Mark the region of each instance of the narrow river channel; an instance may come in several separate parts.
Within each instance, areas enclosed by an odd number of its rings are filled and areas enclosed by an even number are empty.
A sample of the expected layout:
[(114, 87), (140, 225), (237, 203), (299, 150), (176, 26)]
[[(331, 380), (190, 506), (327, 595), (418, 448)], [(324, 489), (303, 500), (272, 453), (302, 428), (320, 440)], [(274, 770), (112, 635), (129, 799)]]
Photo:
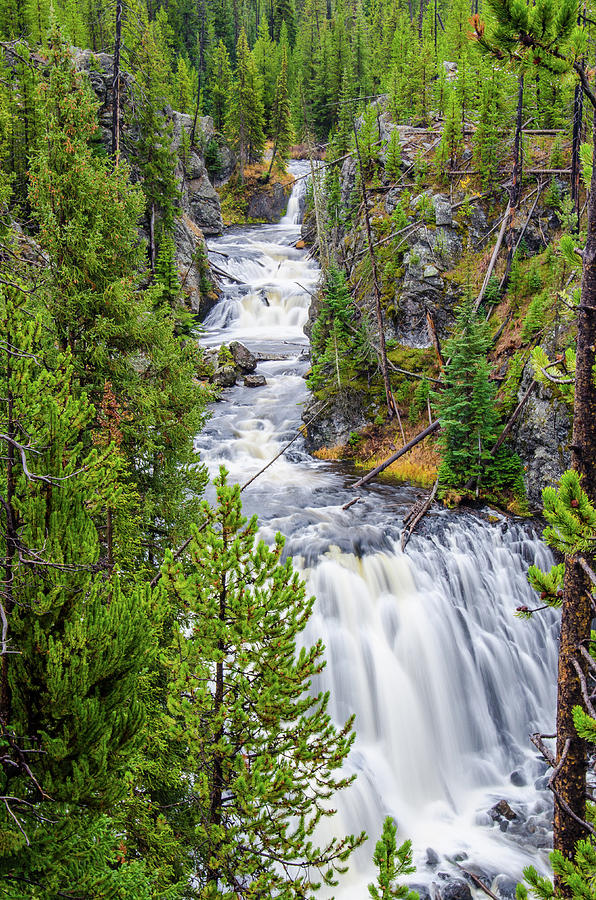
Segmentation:
[[(331, 707), (338, 724), (355, 712), (357, 737), (348, 765), (359, 777), (340, 800), (332, 824), (337, 833), (367, 830), (370, 838), (334, 895), (345, 900), (366, 898), (372, 855), (386, 813), (398, 820), (398, 839), (412, 838), (418, 870), (412, 881), (418, 885), (440, 883), (442, 873), (458, 874), (453, 858), (491, 883), (496, 876), (519, 879), (524, 864), (547, 868), (549, 800), (543, 768), (527, 736), (533, 731), (552, 732), (556, 667), (556, 616), (549, 614), (531, 623), (514, 618), (515, 607), (534, 602), (524, 574), (532, 561), (548, 567), (551, 555), (528, 525), (497, 517), (492, 520), (437, 509), (427, 520), (424, 535), (413, 537), (404, 556), (398, 545), (403, 513), (420, 493), (413, 488), (375, 484), (364, 490), (361, 501), (345, 512), (341, 508), (353, 495), (350, 487), (357, 475), (344, 465), (310, 458), (300, 439), (242, 495), (246, 514), (257, 513), (263, 537), (268, 541), (279, 530), (317, 601), (305, 640), (323, 637), (328, 662), (320, 686), (331, 691)], [(231, 228), (208, 245), (213, 260), (242, 283), (226, 283), (222, 299), (207, 318), (202, 342), (210, 347), (237, 339), (262, 358), (256, 371), (268, 380), (260, 389), (241, 386), (225, 389), (195, 447), (212, 475), (224, 463), (234, 481), (244, 482), (270, 460), (297, 431), (307, 391), (303, 376), (309, 365), (307, 339), (303, 331), (311, 295), (320, 275), (316, 262), (294, 247), (300, 236), (300, 197), (304, 182), (297, 182), (285, 217), (280, 224)], [(517, 814), (517, 819), (491, 818), (488, 810), (504, 798)], [(305, 164), (293, 163), (293, 173), (303, 174)]]

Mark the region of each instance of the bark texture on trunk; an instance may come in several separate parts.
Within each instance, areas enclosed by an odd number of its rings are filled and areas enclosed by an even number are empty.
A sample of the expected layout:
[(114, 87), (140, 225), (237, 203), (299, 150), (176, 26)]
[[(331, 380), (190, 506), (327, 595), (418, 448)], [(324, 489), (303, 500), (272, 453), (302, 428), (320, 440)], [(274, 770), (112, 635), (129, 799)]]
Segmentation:
[[(557, 721), (557, 764), (565, 757), (554, 784), (557, 794), (555, 798), (554, 845), (568, 859), (573, 857), (576, 842), (588, 833), (579, 820), (585, 818), (586, 747), (575, 731), (572, 718), (573, 705), (583, 705), (580, 682), (572, 661), (576, 659), (585, 671), (585, 666), (578, 648), (590, 638), (592, 613), (590, 600), (591, 586), (582, 568), (573, 558), (567, 557), (566, 564), (559, 658)], [(596, 387), (593, 376), (596, 359), (596, 166), (593, 171), (588, 209), (588, 232), (584, 255), (581, 299), (578, 311), (577, 357), (572, 450), (572, 467), (582, 475), (582, 486), (592, 503), (596, 503)], [(560, 883), (556, 885), (563, 895), (571, 896), (570, 890)], [(596, 151), (596, 109), (593, 121), (593, 142)], [(594, 559), (588, 558), (588, 562), (594, 567)]]

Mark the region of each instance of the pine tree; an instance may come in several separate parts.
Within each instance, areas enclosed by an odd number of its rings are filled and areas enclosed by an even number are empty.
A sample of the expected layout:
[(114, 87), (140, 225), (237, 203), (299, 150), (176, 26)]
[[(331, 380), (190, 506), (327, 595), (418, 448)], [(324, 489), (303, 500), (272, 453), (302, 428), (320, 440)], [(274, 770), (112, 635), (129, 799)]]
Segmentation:
[(267, 24), (263, 17), (260, 24), (257, 39), (252, 50), (252, 55), (259, 82), (262, 88), (262, 98), (265, 121), (264, 129), (268, 135), (273, 135), (273, 109), (275, 101), (277, 76), (278, 78), (277, 62), (274, 43), (270, 40)]
[(384, 821), (382, 835), (376, 845), (373, 860), (378, 869), (377, 884), (369, 884), (368, 889), (370, 897), (374, 900), (391, 900), (391, 898), (404, 898), (404, 900), (418, 900), (418, 894), (411, 890), (405, 885), (398, 884), (396, 879), (403, 875), (411, 875), (415, 870), (412, 861), (411, 841), (405, 841), (398, 849), (396, 842), (397, 825), (391, 817), (387, 817)]
[[(569, 470), (563, 474), (558, 490), (548, 486), (543, 492), (543, 513), (548, 524), (542, 538), (559, 554), (577, 559), (586, 570), (593, 591), (596, 583), (589, 561), (596, 532), (596, 510), (583, 489), (577, 471)], [(569, 857), (556, 848), (550, 857), (557, 884), (555, 889), (550, 879), (539, 875), (534, 866), (525, 869), (523, 874), (533, 896), (540, 899), (567, 897), (591, 897), (596, 871), (596, 850), (593, 835), (577, 842), (573, 857)], [(585, 652), (575, 647), (574, 661), (579, 669), (581, 657), (589, 660), (586, 688), (582, 693), (582, 704), (573, 707), (572, 715), (578, 737), (582, 740), (588, 754), (592, 755), (596, 741), (596, 714), (590, 698), (593, 688), (596, 666), (594, 658), (594, 631)], [(549, 572), (544, 572), (534, 565), (529, 568), (528, 579), (540, 597), (539, 605), (533, 609), (526, 606), (518, 608), (517, 615), (527, 619), (547, 606), (561, 611), (564, 600), (565, 563), (556, 563)], [(587, 806), (586, 830), (590, 829), (595, 810), (591, 799)], [(555, 803), (561, 797), (561, 786), (556, 776), (550, 786), (555, 796)], [(518, 887), (518, 900), (527, 900), (528, 887), (521, 883)], [(554, 760), (548, 757), (549, 766), (554, 767)]]
[(137, 95), (135, 106), (134, 122), (139, 134), (135, 149), (135, 160), (142, 173), (142, 187), (146, 202), (146, 214), (149, 237), (149, 259), (152, 270), (155, 265), (158, 222), (163, 231), (172, 231), (179, 209), (180, 192), (176, 175), (176, 155), (172, 145), (172, 125), (167, 122), (163, 110), (170, 93), (170, 71), (166, 43), (166, 27), (162, 17), (158, 16), (154, 22), (146, 22), (138, 38), (130, 50), (130, 57), (135, 69), (135, 88)]
[(364, 835), (333, 838), (319, 848), (314, 832), (322, 816), (332, 815), (324, 802), (353, 780), (338, 773), (352, 742), (352, 719), (336, 731), (326, 709), (328, 694), (309, 695), (309, 685), (323, 667), (321, 642), (297, 652), (296, 643), (311, 614), (314, 598), (306, 599), (305, 588), (289, 561), (281, 563), (283, 540), (279, 534), (272, 549), (257, 539), (256, 516), (249, 522), (242, 516), (239, 486), (228, 487), (224, 469), (216, 480), (217, 509), (203, 505), (202, 526), (193, 528), (189, 564), (183, 567), (168, 556), (162, 572), (162, 583), (174, 610), (174, 629), (170, 664), (174, 689), (167, 704), (171, 739), (184, 750), (196, 823), (195, 855), (197, 862), (196, 879), (204, 897), (226, 897), (230, 891), (238, 898), (261, 896), (303, 897), (314, 889), (313, 874), (330, 885)]
[(112, 571), (97, 530), (107, 507), (113, 508), (115, 525), (124, 522), (125, 533), (115, 535), (116, 569), (130, 565), (128, 542), (137, 543), (133, 532), (125, 528), (131, 520), (131, 497), (124, 485), (121, 459), (112, 444), (101, 450), (83, 451), (86, 431), (93, 425), (94, 412), (86, 397), (78, 391), (69, 354), (58, 354), (24, 302), (27, 295), (16, 289), (0, 295), (0, 373), (4, 464), (0, 476), (3, 500), (0, 548), (0, 604), (4, 626), (0, 658), (0, 743), (3, 760), (0, 772), (1, 817), (0, 878), (10, 897), (60, 897), (74, 886), (86, 897), (149, 898), (150, 879), (142, 862), (130, 863), (118, 848), (124, 839), (111, 814), (126, 794), (131, 757), (144, 741), (144, 690), (141, 678), (155, 651), (154, 626), (146, 593)]
[(484, 190), (495, 185), (502, 154), (499, 103), (498, 73), (494, 69), (490, 76), (485, 79), (482, 85), (481, 101), (478, 125), (474, 137), (474, 150), (480, 174), (482, 186)]
[(457, 154), (463, 149), (462, 128), (462, 114), (456, 93), (452, 90), (446, 102), (446, 113), (441, 140), (436, 156), (437, 164), (440, 172), (447, 166), (454, 168), (457, 161)]
[(390, 137), (385, 150), (385, 171), (390, 179), (395, 180), (399, 178), (401, 171), (401, 147), (399, 131), (395, 127), (391, 132)]
[(179, 55), (177, 62), (177, 69), (173, 80), (172, 97), (172, 106), (176, 110), (189, 115), (193, 113), (194, 109), (194, 99), (196, 95), (196, 73), (191, 68), (186, 60), (183, 56)]
[(129, 184), (127, 167), (95, 155), (89, 141), (96, 131), (96, 105), (65, 48), (57, 38), (52, 42), (48, 77), (42, 89), (45, 137), (31, 167), (30, 200), (39, 229), (38, 240), (49, 258), (48, 276), (39, 292), (47, 326), (52, 329), (61, 348), (71, 350), (76, 374), (98, 408), (108, 381), (133, 424), (122, 422), (123, 449), (143, 499), (143, 514), (152, 526), (143, 565), (161, 561), (162, 546), (186, 530), (187, 516), (192, 519), (203, 481), (191, 441), (200, 426), (206, 397), (193, 376), (200, 364), (200, 350), (189, 341), (181, 345), (175, 334), (176, 321), (170, 309), (159, 304), (154, 290), (141, 291), (142, 249), (139, 245), (137, 225), (144, 204), (140, 189)]
[(215, 128), (218, 132), (223, 133), (228, 112), (232, 74), (228, 52), (222, 40), (220, 40), (215, 51), (211, 67), (211, 73), (208, 88), (210, 100), (210, 111), (214, 121)]
[(474, 313), (471, 299), (467, 299), (462, 303), (456, 319), (456, 334), (445, 346), (445, 355), (450, 358), (444, 373), (445, 388), (441, 394), (435, 394), (434, 401), (442, 427), (439, 437), (439, 445), (443, 452), (440, 474), (441, 482), (446, 486), (462, 489), (472, 478), (477, 484), (485, 466), (490, 460), (490, 451), (496, 437), (497, 414), (495, 408), (496, 386), (489, 381), (490, 368), (486, 357), (490, 344), (490, 336), (487, 324)]
[(281, 170), (284, 171), (288, 158), (293, 136), (290, 107), (288, 94), (287, 73), (287, 56), (284, 48), (283, 50), (281, 68), (277, 81), (272, 120), (273, 126), (274, 143), (269, 173), (270, 173), (275, 160)]
[[(50, 283), (52, 287), (52, 317), (62, 349), (71, 348), (76, 362), (85, 355), (84, 365), (96, 368), (97, 382), (102, 390), (105, 379), (110, 377), (109, 360), (128, 334), (134, 305), (129, 286), (130, 274), (140, 265), (137, 226), (143, 203), (140, 191), (129, 186), (127, 166), (121, 164), (113, 168), (112, 163), (93, 154), (90, 144), (97, 131), (97, 104), (80, 74), (76, 72), (68, 51), (56, 32), (51, 39), (48, 76), (39, 89), (44, 134), (30, 168), (29, 199), (39, 230), (40, 242), (50, 257)], [(110, 320), (110, 330), (105, 328), (106, 312)]]
[(296, 21), (295, 10), (293, 0), (274, 0), (274, 28), (273, 35), (275, 40), (279, 41), (283, 24), (285, 23), (289, 42), (293, 48), (296, 37)]
[(236, 49), (237, 63), (233, 87), (231, 92), (227, 123), (227, 132), (237, 152), (240, 177), (243, 178), (244, 168), (247, 163), (261, 160), (264, 150), (264, 112), (262, 98), (262, 89), (253, 59), (248, 47), (246, 32), (242, 29)]

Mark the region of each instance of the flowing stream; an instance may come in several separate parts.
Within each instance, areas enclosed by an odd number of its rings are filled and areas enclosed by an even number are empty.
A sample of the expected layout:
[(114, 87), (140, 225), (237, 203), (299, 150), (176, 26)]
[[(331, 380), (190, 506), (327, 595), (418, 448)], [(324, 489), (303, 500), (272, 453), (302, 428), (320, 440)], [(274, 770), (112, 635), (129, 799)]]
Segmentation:
[[(514, 618), (515, 607), (535, 602), (524, 573), (532, 561), (547, 568), (552, 558), (530, 526), (497, 516), (483, 517), (437, 509), (426, 518), (423, 535), (414, 535), (404, 555), (399, 548), (402, 515), (420, 494), (416, 488), (371, 484), (356, 505), (343, 512), (356, 476), (349, 466), (312, 459), (299, 440), (242, 494), (246, 514), (257, 513), (265, 541), (279, 531), (286, 536), (286, 549), (301, 569), (318, 601), (304, 640), (324, 639), (327, 663), (320, 685), (331, 692), (331, 709), (338, 724), (355, 712), (357, 738), (347, 765), (359, 778), (338, 800), (338, 814), (325, 826), (337, 833), (367, 831), (371, 837), (334, 894), (346, 900), (368, 897), (372, 852), (386, 814), (398, 821), (398, 839), (412, 838), (418, 870), (411, 882), (428, 886), (432, 897), (445, 874), (458, 875), (453, 858), (490, 881), (499, 874), (518, 879), (525, 864), (547, 869), (549, 800), (542, 764), (529, 741), (528, 733), (553, 731), (556, 664), (556, 616), (550, 612), (529, 623)], [(242, 483), (259, 470), (297, 433), (307, 392), (303, 376), (308, 367), (308, 342), (303, 329), (319, 274), (318, 265), (297, 248), (303, 180), (295, 185), (286, 215), (279, 224), (230, 229), (208, 246), (213, 260), (242, 283), (230, 282), (206, 322), (202, 343), (212, 346), (238, 339), (261, 358), (256, 371), (268, 379), (265, 388), (235, 387), (224, 391), (195, 447), (213, 476), (223, 462), (232, 479)], [(518, 815), (513, 821), (491, 818), (487, 811), (504, 798)], [(304, 164), (293, 163), (293, 174), (304, 174)]]

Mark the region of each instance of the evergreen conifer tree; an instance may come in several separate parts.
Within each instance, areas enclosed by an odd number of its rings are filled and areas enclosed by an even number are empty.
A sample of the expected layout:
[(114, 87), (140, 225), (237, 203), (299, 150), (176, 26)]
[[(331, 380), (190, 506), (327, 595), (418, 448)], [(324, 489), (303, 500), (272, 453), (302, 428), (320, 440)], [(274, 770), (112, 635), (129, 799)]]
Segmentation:
[(399, 132), (395, 127), (391, 132), (385, 153), (385, 170), (390, 179), (395, 180), (400, 176), (401, 168), (401, 146)]
[(272, 119), (273, 126), (274, 143), (269, 173), (276, 160), (280, 169), (284, 171), (288, 158), (293, 136), (290, 107), (288, 94), (287, 71), (287, 56), (284, 46), (280, 72), (277, 80)]
[(418, 900), (418, 894), (411, 890), (405, 885), (401, 885), (396, 881), (400, 876), (412, 874), (415, 870), (412, 861), (411, 841), (405, 841), (398, 849), (396, 841), (397, 825), (391, 817), (387, 817), (384, 821), (382, 835), (376, 845), (373, 860), (378, 869), (377, 884), (369, 884), (368, 891), (372, 900), (391, 900), (391, 898), (403, 898), (403, 900)]
[(463, 148), (462, 131), (462, 115), (461, 108), (455, 91), (452, 90), (446, 102), (446, 113), (441, 140), (436, 157), (440, 171), (447, 165), (451, 168), (455, 167), (458, 152)]
[(310, 695), (307, 690), (323, 665), (321, 643), (296, 651), (296, 641), (308, 621), (314, 600), (305, 597), (305, 588), (289, 561), (281, 562), (283, 539), (278, 535), (272, 549), (257, 539), (256, 517), (249, 521), (242, 517), (239, 486), (228, 487), (223, 469), (216, 482), (217, 508), (203, 507), (203, 525), (193, 529), (189, 565), (183, 567), (168, 556), (162, 572), (162, 584), (172, 604), (175, 623), (170, 661), (173, 689), (167, 706), (171, 739), (185, 749), (187, 771), (193, 773), (189, 787), (196, 818), (195, 856), (201, 896), (250, 898), (258, 895), (302, 898), (314, 889), (314, 878), (333, 885), (351, 852), (365, 836), (334, 838), (318, 847), (315, 830), (322, 816), (332, 815), (325, 802), (353, 780), (338, 773), (353, 740), (351, 719), (338, 731), (329, 720), (326, 694)]
[(496, 436), (497, 415), (495, 408), (496, 387), (489, 380), (490, 368), (486, 357), (490, 344), (490, 335), (487, 325), (474, 312), (471, 299), (466, 299), (461, 305), (456, 321), (456, 334), (446, 345), (445, 353), (450, 359), (444, 373), (445, 389), (433, 397), (442, 427), (438, 440), (443, 452), (440, 474), (441, 481), (444, 485), (462, 489), (471, 478), (477, 481), (490, 457), (490, 450)]
[(228, 51), (220, 39), (214, 54), (208, 88), (210, 99), (210, 111), (213, 117), (215, 127), (218, 132), (223, 133), (227, 117), (232, 75)]
[(246, 34), (243, 28), (238, 41), (236, 50), (237, 64), (228, 112), (227, 131), (237, 151), (240, 177), (243, 178), (244, 168), (247, 163), (259, 161), (262, 157), (265, 143), (264, 130), (264, 111), (262, 99), (262, 88), (248, 44)]
[(103, 522), (106, 506), (114, 509), (114, 524), (131, 522), (131, 497), (124, 485), (121, 460), (112, 443), (103, 450), (84, 451), (85, 433), (93, 424), (94, 412), (84, 394), (78, 394), (69, 354), (56, 354), (49, 340), (42, 343), (42, 331), (18, 290), (0, 295), (0, 374), (4, 465), (0, 475), (3, 500), (0, 551), (0, 601), (3, 623), (0, 688), (0, 795), (7, 799), (0, 810), (3, 837), (0, 848), (0, 881), (11, 897), (59, 897), (75, 888), (88, 898), (113, 896), (149, 898), (150, 880), (141, 861), (131, 865), (117, 845), (124, 839), (112, 816), (115, 808), (126, 795), (131, 758), (144, 740), (144, 690), (141, 676), (155, 652), (155, 634), (147, 594), (117, 569), (130, 567), (129, 542), (136, 543), (133, 530), (114, 536), (115, 571), (99, 539), (97, 524)]
[(295, 10), (293, 0), (275, 0), (274, 5), (274, 37), (276, 41), (280, 40), (281, 32), (284, 22), (286, 26), (288, 39), (291, 47), (293, 46), (296, 38), (296, 21)]

